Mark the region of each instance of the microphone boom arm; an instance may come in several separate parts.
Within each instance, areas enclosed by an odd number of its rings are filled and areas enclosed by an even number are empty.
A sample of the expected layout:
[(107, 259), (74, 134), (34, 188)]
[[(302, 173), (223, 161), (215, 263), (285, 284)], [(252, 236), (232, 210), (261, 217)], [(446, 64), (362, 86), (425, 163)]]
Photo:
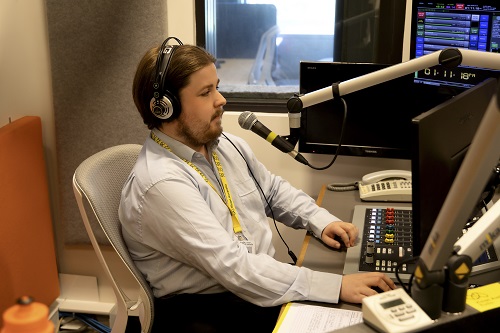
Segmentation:
[(455, 252), (459, 255), (469, 255), (473, 261), (477, 260), (493, 243), (500, 235), (500, 200), (498, 200), (470, 229), (455, 243)]
[[(295, 128), (300, 128), (300, 116), (295, 115), (304, 108), (334, 99), (335, 96), (341, 96), (385, 82), (437, 65), (441, 65), (447, 68), (455, 68), (460, 65), (467, 66), (494, 69), (500, 70), (500, 55), (495, 53), (464, 49), (451, 48), (447, 48), (426, 55), (373, 72), (348, 80), (302, 95), (297, 95), (290, 98), (287, 103), (287, 107), (289, 112), (290, 123)], [(299, 121), (297, 126), (297, 117)]]

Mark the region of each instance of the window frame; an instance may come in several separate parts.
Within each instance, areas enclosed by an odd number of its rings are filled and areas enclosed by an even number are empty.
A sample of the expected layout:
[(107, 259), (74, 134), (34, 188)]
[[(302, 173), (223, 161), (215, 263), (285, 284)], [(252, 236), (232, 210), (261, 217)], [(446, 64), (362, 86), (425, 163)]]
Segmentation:
[[(344, 20), (349, 21), (352, 16), (356, 17), (359, 3), (370, 2), (369, 0), (362, 0), (347, 2), (347, 0), (336, 0), (335, 33), (333, 44), (333, 61), (340, 62), (371, 62), (385, 64), (394, 64), (402, 62), (403, 46), (403, 35), (406, 7), (409, 1), (393, 0), (384, 0), (380, 5), (376, 24), (373, 28), (372, 35), (372, 52), (356, 51), (353, 47), (352, 41), (360, 37), (355, 34), (360, 29), (354, 29), (344, 25)], [(300, 86), (296, 86), (295, 92), (287, 89), (277, 92), (270, 89), (265, 91), (229, 92), (221, 91), (227, 100), (226, 110), (243, 111), (250, 110), (258, 112), (281, 113), (288, 113), (287, 102), (290, 98), (299, 93)], [(216, 42), (206, 40), (206, 29), (207, 23), (205, 14), (215, 6), (217, 0), (195, 0), (195, 22), (196, 44), (211, 50), (210, 45)], [(368, 60), (366, 54), (370, 53)]]
[[(227, 101), (225, 108), (232, 111), (244, 111), (251, 110), (255, 112), (280, 113), (288, 113), (287, 104), (288, 99), (298, 92), (299, 88), (297, 86), (296, 92), (284, 93), (271, 92), (271, 91), (265, 93), (266, 97), (258, 97), (263, 93), (251, 92), (245, 92), (231, 93), (222, 91), (223, 94)], [(205, 14), (207, 9), (206, 1), (211, 1), (215, 6), (215, 0), (195, 0), (195, 19), (196, 25), (195, 29), (196, 37), (196, 45), (206, 47), (209, 42), (206, 38), (206, 21)]]

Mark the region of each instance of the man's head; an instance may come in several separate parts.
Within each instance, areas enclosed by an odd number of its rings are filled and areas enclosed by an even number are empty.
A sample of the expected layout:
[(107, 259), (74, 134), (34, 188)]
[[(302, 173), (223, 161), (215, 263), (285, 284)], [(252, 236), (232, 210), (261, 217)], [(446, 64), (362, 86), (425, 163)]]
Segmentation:
[(169, 122), (179, 117), (182, 108), (182, 104), (179, 94), (181, 90), (185, 88), (190, 84), (192, 74), (206, 67), (215, 63), (215, 58), (204, 49), (193, 45), (177, 45), (163, 76), (164, 81), (163, 92), (168, 91), (168, 96), (179, 101), (178, 109), (175, 110), (174, 115), (166, 120), (157, 117), (152, 111), (151, 102), (154, 97), (154, 92), (159, 90), (154, 88), (158, 76), (157, 67), (158, 54), (162, 47), (156, 47), (148, 50), (139, 63), (133, 83), (133, 96), (135, 104), (145, 123), (149, 129), (160, 128), (163, 122)]

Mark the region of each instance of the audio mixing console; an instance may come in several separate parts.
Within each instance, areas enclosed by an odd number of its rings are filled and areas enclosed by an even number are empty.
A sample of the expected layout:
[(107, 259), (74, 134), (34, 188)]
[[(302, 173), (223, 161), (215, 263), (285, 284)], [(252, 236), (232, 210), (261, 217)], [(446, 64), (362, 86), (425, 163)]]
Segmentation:
[[(363, 271), (378, 271), (386, 273), (396, 282), (396, 266), (402, 262), (398, 274), (403, 282), (408, 282), (410, 276), (414, 269), (414, 262), (410, 260), (414, 257), (413, 250), (413, 237), (412, 214), (411, 206), (394, 206), (391, 204), (387, 206), (365, 205), (355, 206), (352, 223), (358, 227), (361, 243), (353, 247), (348, 249), (344, 269), (344, 274), (348, 274)], [(402, 263), (403, 262), (410, 261), (409, 263)]]

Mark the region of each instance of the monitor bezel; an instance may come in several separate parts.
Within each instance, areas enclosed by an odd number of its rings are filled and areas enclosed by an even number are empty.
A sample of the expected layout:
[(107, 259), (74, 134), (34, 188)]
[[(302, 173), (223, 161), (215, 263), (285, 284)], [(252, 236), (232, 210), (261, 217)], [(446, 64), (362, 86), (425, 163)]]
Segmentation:
[(419, 255), (425, 244), (457, 173), (478, 128), (482, 118), (497, 88), (497, 79), (489, 79), (475, 86), (423, 113), (412, 120), (412, 157), (411, 161), (412, 181), (412, 204), (414, 232), (414, 254)]
[[(446, 69), (437, 65), (427, 69), (423, 69), (415, 73), (415, 78), (414, 82), (419, 85), (431, 85), (438, 89), (454, 89), (459, 93), (491, 77), (500, 78), (500, 71), (497, 70), (485, 69), (478, 67), (468, 67), (460, 66), (453, 68)], [(403, 44), (402, 57), (403, 61), (410, 60), (416, 58), (416, 49), (417, 23), (416, 19), (420, 2), (428, 2), (438, 5), (433, 1), (415, 1), (407, 0), (407, 6), (405, 20), (405, 31)], [(486, 5), (493, 4), (494, 0), (475, 0), (473, 1), (466, 1), (454, 2), (457, 4)], [(445, 79), (450, 76), (461, 79), (449, 80)], [(500, 12), (500, 5), (497, 5), (495, 12)], [(454, 10), (452, 9), (442, 9), (445, 10)]]
[[(343, 118), (343, 109), (341, 98), (346, 101), (347, 109), (347, 119), (338, 155), (349, 156), (386, 158), (407, 160), (411, 158), (411, 145), (410, 130), (412, 118), (456, 94), (456, 91), (445, 92), (425, 87), (418, 87), (412, 83), (412, 73), (346, 95), (304, 108), (301, 113), (298, 146), (298, 151), (304, 153), (333, 155), (337, 152)], [(327, 87), (335, 82), (342, 82), (360, 77), (371, 72), (387, 68), (388, 64), (339, 62), (300, 61), (300, 94), (305, 94)], [(418, 98), (424, 94), (427, 98)]]

